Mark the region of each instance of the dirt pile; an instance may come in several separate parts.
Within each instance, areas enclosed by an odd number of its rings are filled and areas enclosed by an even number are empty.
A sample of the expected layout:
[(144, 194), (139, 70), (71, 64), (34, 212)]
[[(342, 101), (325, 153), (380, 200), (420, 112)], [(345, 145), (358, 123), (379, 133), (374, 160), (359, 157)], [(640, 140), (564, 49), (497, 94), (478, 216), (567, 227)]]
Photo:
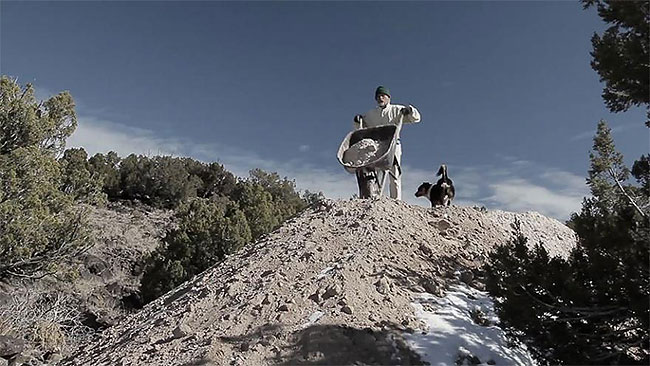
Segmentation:
[(454, 207), (430, 209), (388, 199), (375, 200), (325, 201), (286, 223), (282, 227), (150, 304), (102, 333), (100, 337), (77, 350), (63, 365), (199, 365), (324, 364), (421, 364), (419, 357), (405, 345), (403, 334), (421, 329), (411, 305), (413, 298), (426, 292), (441, 296), (456, 270), (463, 271), (464, 281), (477, 284), (474, 272), (484, 261), (491, 248), (512, 238), (512, 221), (518, 219), (531, 244), (542, 241), (552, 254), (565, 256), (575, 243), (575, 233), (559, 222), (534, 213), (485, 212), (471, 207)]
[(386, 153), (386, 152), (390, 147), (390, 141), (378, 141), (367, 138), (359, 141), (348, 148), (344, 153), (343, 158), (343, 162), (350, 166), (363, 166), (377, 159)]

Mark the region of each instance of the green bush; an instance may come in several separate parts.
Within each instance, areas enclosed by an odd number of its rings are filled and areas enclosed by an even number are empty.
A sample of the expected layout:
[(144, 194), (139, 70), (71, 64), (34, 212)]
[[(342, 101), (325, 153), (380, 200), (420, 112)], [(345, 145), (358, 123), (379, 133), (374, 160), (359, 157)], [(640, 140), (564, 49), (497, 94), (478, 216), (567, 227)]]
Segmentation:
[(185, 164), (183, 159), (169, 156), (157, 156), (151, 159), (150, 169), (144, 173), (146, 192), (154, 206), (160, 207), (171, 208), (175, 207), (182, 202), (197, 196), (197, 191), (202, 183), (199, 178), (190, 174), (185, 168)]
[(64, 186), (63, 171), (55, 156), (63, 151), (66, 138), (74, 131), (76, 120), (72, 98), (66, 93), (62, 93), (40, 104), (36, 103), (30, 84), (23, 89), (13, 80), (2, 75), (0, 79), (0, 207), (0, 279), (12, 276), (35, 276), (54, 271), (56, 267), (85, 248), (89, 244), (87, 228), (80, 212), (73, 203), (73, 198), (59, 189)]
[(102, 189), (109, 200), (115, 200), (119, 199), (121, 194), (119, 165), (121, 160), (115, 152), (111, 151), (105, 155), (100, 153), (96, 154), (88, 160), (88, 167), (91, 174), (99, 177), (102, 181)]
[(187, 170), (191, 175), (196, 177), (201, 181), (196, 193), (198, 197), (205, 198), (209, 198), (217, 196), (230, 197), (236, 185), (237, 181), (234, 175), (226, 170), (222, 165), (215, 162), (207, 164), (188, 158), (183, 159)]
[(76, 128), (77, 123), (73, 100), (68, 92), (63, 92), (42, 103), (37, 103), (32, 85), (27, 84), (23, 90), (15, 81), (4, 75), (0, 77), (0, 154), (6, 154), (19, 148), (37, 146), (45, 152), (56, 155), (62, 153), (65, 148), (65, 141), (73, 132)]
[(307, 203), (296, 190), (295, 182), (281, 177), (276, 172), (268, 173), (260, 169), (253, 169), (250, 173), (250, 182), (259, 185), (265, 189), (271, 196), (278, 215), (281, 222), (293, 216), (307, 207)]
[(91, 171), (86, 151), (82, 148), (73, 148), (65, 150), (63, 157), (59, 161), (63, 171), (62, 176), (62, 181), (60, 189), (65, 193), (73, 196), (76, 201), (91, 204), (103, 204), (106, 200), (106, 194), (102, 192), (103, 181), (102, 176)]
[(194, 198), (180, 205), (175, 214), (175, 219), (178, 224), (178, 228), (169, 231), (162, 246), (153, 254), (145, 271), (141, 284), (141, 294), (143, 301), (148, 302), (154, 299), (222, 260), (228, 254), (232, 253), (251, 240), (251, 233), (245, 215), (231, 202), (221, 203), (199, 198)]
[[(116, 199), (139, 200), (154, 207), (167, 208), (175, 208), (182, 202), (195, 197), (208, 198), (218, 196), (227, 196), (231, 194), (236, 181), (233, 175), (225, 170), (222, 165), (215, 163), (205, 164), (189, 158), (180, 158), (168, 156), (156, 156), (152, 158), (131, 154), (119, 162), (119, 189), (115, 189), (105, 185), (104, 190), (113, 193), (109, 198)], [(97, 163), (105, 171), (111, 168)]]
[(258, 184), (241, 181), (237, 185), (234, 191), (233, 196), (239, 208), (244, 214), (247, 219), (253, 239), (255, 239), (262, 235), (271, 231), (279, 225), (281, 218), (279, 208), (275, 205), (271, 194)]

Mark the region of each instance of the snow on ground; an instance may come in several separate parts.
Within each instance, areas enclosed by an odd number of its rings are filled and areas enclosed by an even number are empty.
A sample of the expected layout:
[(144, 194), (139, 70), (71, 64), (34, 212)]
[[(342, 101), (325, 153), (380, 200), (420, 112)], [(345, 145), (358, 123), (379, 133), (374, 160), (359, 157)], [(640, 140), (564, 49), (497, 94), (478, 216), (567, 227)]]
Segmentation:
[[(425, 323), (428, 328), (426, 331), (417, 332), (406, 336), (409, 346), (422, 356), (423, 360), (434, 366), (453, 365), (458, 362), (470, 364), (472, 355), (479, 359), (481, 364), (512, 365), (535, 365), (536, 363), (524, 347), (509, 345), (503, 330), (497, 326), (498, 319), (493, 310), (493, 302), (486, 293), (469, 287), (463, 284), (452, 285), (445, 298), (440, 298), (425, 293), (415, 299), (412, 305), (415, 309), (416, 317)], [(485, 325), (479, 325), (474, 319), (483, 319)], [(472, 317), (472, 312), (482, 315)]]

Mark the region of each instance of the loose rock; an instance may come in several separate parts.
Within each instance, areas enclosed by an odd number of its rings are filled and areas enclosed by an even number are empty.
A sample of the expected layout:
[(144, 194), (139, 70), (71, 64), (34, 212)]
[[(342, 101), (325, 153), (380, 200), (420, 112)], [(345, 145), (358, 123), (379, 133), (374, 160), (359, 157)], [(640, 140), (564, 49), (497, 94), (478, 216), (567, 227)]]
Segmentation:
[(324, 298), (325, 300), (335, 296), (339, 295), (341, 290), (340, 290), (339, 286), (333, 285), (334, 286), (329, 286), (325, 291), (322, 296), (323, 300)]
[(187, 336), (191, 333), (191, 329), (186, 325), (182, 323), (175, 328), (174, 329), (172, 333), (173, 334), (173, 338), (177, 339), (182, 338)]
[(0, 358), (9, 359), (21, 353), (25, 348), (26, 342), (22, 339), (17, 338), (8, 336), (0, 336)]
[(470, 285), (472, 282), (474, 278), (474, 276), (473, 272), (469, 271), (462, 271), (460, 275), (460, 280), (464, 283), (468, 285)]
[(377, 290), (380, 294), (386, 294), (390, 292), (390, 284), (389, 284), (387, 279), (383, 277), (378, 281), (377, 281), (375, 285)]

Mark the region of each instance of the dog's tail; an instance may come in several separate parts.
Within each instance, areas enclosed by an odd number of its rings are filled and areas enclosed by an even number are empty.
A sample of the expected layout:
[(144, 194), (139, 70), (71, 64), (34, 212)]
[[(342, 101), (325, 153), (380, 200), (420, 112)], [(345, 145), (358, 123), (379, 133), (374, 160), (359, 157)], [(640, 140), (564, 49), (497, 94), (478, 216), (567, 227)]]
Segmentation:
[(442, 176), (442, 177), (446, 182), (448, 179), (447, 172), (447, 168), (446, 164), (442, 164), (439, 169), (437, 173), (438, 176)]

